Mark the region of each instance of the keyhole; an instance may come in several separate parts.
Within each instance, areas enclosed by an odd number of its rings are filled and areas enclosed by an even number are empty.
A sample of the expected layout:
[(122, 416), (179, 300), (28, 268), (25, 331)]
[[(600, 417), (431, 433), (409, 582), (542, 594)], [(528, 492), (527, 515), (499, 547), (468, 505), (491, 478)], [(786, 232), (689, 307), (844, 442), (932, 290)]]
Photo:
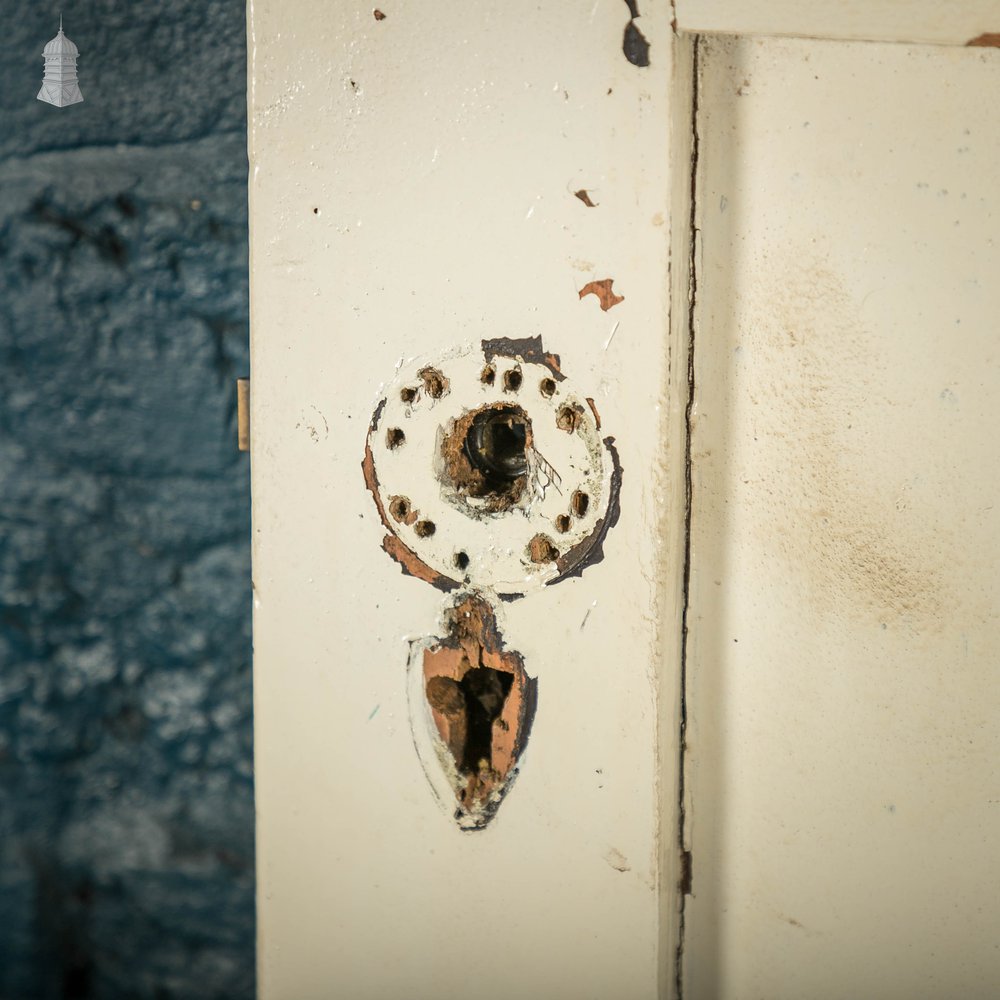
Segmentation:
[(513, 674), (479, 666), (467, 672), (459, 685), (465, 698), (467, 725), (467, 734), (464, 757), (460, 767), (464, 774), (476, 774), (483, 759), (492, 766), (493, 722), (500, 716), (513, 682)]
[(467, 671), (460, 681), (441, 676), (432, 677), (426, 684), (427, 698), (432, 707), (452, 720), (463, 720), (464, 744), (460, 747), (454, 747), (456, 767), (465, 775), (478, 775), (482, 761), (491, 768), (493, 764), (493, 724), (501, 714), (513, 684), (513, 674), (486, 667), (478, 667)]

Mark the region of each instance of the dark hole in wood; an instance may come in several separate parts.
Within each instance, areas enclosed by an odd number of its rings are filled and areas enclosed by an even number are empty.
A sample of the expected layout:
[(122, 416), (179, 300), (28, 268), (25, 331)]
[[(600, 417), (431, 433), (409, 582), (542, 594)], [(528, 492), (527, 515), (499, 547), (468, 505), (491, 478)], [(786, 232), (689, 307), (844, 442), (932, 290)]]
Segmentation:
[(537, 564), (548, 562), (555, 562), (560, 553), (551, 540), (540, 533), (531, 539), (528, 550), (531, 561)]
[(429, 396), (436, 399), (441, 397), (447, 389), (449, 385), (449, 381), (440, 370), (432, 367), (427, 367), (418, 372), (419, 377), (423, 380), (425, 390)]
[(473, 774), (478, 772), (481, 760), (492, 764), (493, 723), (500, 715), (513, 683), (513, 674), (486, 667), (480, 667), (467, 671), (458, 686), (464, 696), (467, 728), (463, 758), (461, 762), (456, 762), (463, 773)]
[(464, 451), (472, 467), (480, 472), (484, 479), (483, 493), (503, 493), (513, 489), (518, 478), (525, 475), (527, 468), (526, 444), (527, 440), (527, 419), (519, 407), (499, 407), (482, 410), (474, 416), (464, 441)]
[(404, 522), (409, 515), (411, 510), (408, 498), (400, 496), (392, 498), (389, 503), (389, 513), (399, 522)]

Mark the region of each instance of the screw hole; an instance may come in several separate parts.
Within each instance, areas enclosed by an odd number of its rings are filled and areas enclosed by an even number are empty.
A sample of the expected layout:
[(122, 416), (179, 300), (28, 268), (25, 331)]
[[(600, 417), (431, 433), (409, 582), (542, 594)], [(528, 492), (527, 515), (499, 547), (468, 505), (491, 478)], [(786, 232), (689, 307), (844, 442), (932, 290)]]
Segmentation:
[(410, 404), (416, 400), (418, 393), (418, 389), (414, 387), (404, 387), (400, 392), (400, 398), (403, 403)]
[(580, 414), (577, 408), (569, 405), (564, 405), (558, 411), (556, 417), (556, 424), (558, 428), (569, 433), (574, 432), (579, 422)]
[(559, 557), (559, 552), (550, 539), (543, 535), (539, 534), (532, 538), (529, 543), (528, 552), (530, 560), (534, 563), (539, 564), (549, 562), (553, 562)]
[(449, 389), (449, 381), (440, 370), (432, 367), (427, 367), (418, 372), (418, 376), (423, 380), (425, 390), (429, 396), (435, 399), (439, 398)]
[(405, 443), (405, 435), (402, 429), (398, 428), (388, 428), (386, 436), (386, 446), (392, 451)]
[(555, 527), (558, 532), (563, 533), (569, 531), (571, 524), (571, 519), (569, 515), (565, 514), (560, 514), (555, 519)]
[(539, 384), (539, 389), (542, 395), (547, 398), (551, 398), (554, 394), (556, 390), (556, 383), (554, 379), (550, 378), (543, 378)]
[(390, 499), (388, 507), (390, 513), (397, 522), (405, 523), (412, 513), (410, 501), (406, 497), (400, 496), (395, 496)]
[(521, 387), (522, 381), (522, 375), (519, 368), (514, 368), (505, 372), (503, 378), (504, 389), (511, 392), (516, 391)]
[(576, 517), (581, 518), (585, 516), (589, 508), (589, 495), (582, 491), (576, 490), (571, 497), (571, 510)]
[(436, 530), (436, 526), (433, 521), (427, 520), (416, 521), (414, 527), (414, 531), (418, 537), (424, 538), (432, 536)]
[(455, 566), (460, 570), (464, 571), (469, 566), (469, 557), (466, 552), (462, 551), (455, 554), (454, 561)]
[(495, 381), (496, 371), (494, 365), (486, 365), (483, 369), (480, 376), (480, 380), (484, 385), (492, 386)]

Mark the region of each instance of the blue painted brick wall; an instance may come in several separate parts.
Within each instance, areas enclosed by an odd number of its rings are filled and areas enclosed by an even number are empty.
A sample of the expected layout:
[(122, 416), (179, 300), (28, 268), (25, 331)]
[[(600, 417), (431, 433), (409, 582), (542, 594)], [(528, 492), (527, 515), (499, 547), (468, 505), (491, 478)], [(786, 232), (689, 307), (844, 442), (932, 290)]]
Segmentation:
[(42, 74), (41, 49), (58, 27), (59, 5), (0, 0), (0, 521), (0, 1000), (43, 998), (250, 998), (254, 991), (248, 466), (235, 449), (235, 377), (248, 371), (244, 8), (231, 0), (95, 0), (61, 5), (66, 33), (80, 48), (79, 75), (84, 104), (59, 109), (35, 100)]

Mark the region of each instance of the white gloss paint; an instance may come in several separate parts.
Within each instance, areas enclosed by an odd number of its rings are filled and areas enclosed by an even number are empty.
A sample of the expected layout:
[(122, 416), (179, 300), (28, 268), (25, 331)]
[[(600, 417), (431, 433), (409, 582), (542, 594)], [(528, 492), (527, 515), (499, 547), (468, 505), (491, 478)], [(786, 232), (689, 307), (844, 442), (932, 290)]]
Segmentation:
[[(260, 995), (268, 1000), (423, 998), (653, 998), (673, 980), (678, 649), (683, 510), (683, 355), (669, 368), (669, 100), (673, 42), (668, 8), (645, 10), (638, 24), (650, 45), (650, 67), (636, 67), (622, 53), (626, 5), (516, 2), (385, 4), (381, 21), (366, 4), (255, 0), (250, 4), (250, 99), (255, 673)], [(476, 347), (484, 338), (537, 336), (556, 354), (579, 395), (593, 397), (624, 466), (620, 520), (605, 542), (603, 560), (574, 578), (498, 607), (500, 631), (538, 682), (538, 711), (516, 783), (485, 832), (464, 833), (439, 806), (415, 751), (406, 693), (408, 641), (438, 635), (446, 596), (402, 571), (381, 549), (384, 532), (360, 471), (374, 405), (413, 359)], [(607, 277), (624, 300), (605, 313), (584, 285)], [(573, 194), (588, 189), (594, 209)]]
[(1000, 5), (993, 0), (826, 0), (675, 0), (678, 29), (689, 33), (702, 32), (748, 35), (791, 35), (818, 38), (923, 43), (964, 46), (977, 39), (984, 43), (983, 36), (1000, 33)]
[[(1000, 990), (998, 829), (997, 524), (996, 236), (1000, 65), (996, 50), (721, 36), (701, 40), (697, 103), (693, 37), (671, 35), (669, 10), (639, 7), (652, 65), (636, 68), (622, 55), (625, 3), (400, 4), (379, 20), (363, 5), (252, 0), (250, 95), (255, 673), (260, 995), (264, 998), (654, 998), (691, 998), (992, 997)], [(592, 396), (622, 458), (621, 516), (597, 565), (553, 587), (541, 572), (524, 599), (497, 606), (500, 631), (538, 683), (538, 710), (516, 782), (486, 831), (462, 832), (447, 813), (449, 785), (433, 772), (435, 747), (408, 654), (441, 635), (446, 596), (394, 564), (360, 470), (371, 412), (417, 360), (474, 352), (485, 338), (541, 336), (581, 397)], [(676, 2), (679, 28), (958, 44), (993, 28), (981, 4)], [(694, 859), (678, 973), (678, 798), (689, 332), (695, 334), (683, 837)], [(624, 300), (605, 312), (581, 288), (608, 277)], [(508, 545), (501, 518), (480, 551)]]
[(1000, 456), (995, 442), (1000, 383), (998, 247), (1000, 140), (1000, 62), (995, 51), (794, 40), (711, 38), (702, 43), (697, 197), (700, 246), (695, 314), (694, 501), (687, 679), (687, 834), (694, 858), (693, 896), (686, 901), (685, 996), (691, 998), (988, 998), (1000, 994), (1000, 726), (999, 622)]

